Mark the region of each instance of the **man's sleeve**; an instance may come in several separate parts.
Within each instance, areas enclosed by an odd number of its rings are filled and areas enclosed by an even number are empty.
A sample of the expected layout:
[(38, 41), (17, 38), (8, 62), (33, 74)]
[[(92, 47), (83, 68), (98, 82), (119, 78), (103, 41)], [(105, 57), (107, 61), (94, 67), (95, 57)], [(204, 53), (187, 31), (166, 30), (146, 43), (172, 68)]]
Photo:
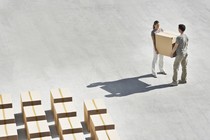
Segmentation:
[(180, 44), (180, 38), (179, 35), (176, 39), (176, 44)]

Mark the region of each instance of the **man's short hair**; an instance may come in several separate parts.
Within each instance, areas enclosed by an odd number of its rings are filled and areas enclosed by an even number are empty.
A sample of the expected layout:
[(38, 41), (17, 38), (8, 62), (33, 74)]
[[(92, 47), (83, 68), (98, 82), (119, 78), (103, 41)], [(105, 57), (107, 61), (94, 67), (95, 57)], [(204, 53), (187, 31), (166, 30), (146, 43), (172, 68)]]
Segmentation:
[(179, 24), (178, 27), (183, 33), (186, 29), (185, 25), (183, 24)]

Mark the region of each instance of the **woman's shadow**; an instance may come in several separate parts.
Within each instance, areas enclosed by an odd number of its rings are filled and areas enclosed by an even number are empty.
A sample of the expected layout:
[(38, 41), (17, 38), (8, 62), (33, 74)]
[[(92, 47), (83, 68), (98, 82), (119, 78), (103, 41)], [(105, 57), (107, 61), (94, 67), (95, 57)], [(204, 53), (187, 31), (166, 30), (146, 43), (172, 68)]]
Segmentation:
[(120, 97), (129, 95), (137, 93), (142, 93), (157, 89), (168, 88), (166, 87), (171, 87), (170, 84), (164, 84), (152, 86), (151, 85), (144, 82), (139, 79), (147, 78), (152, 77), (154, 77), (150, 74), (146, 74), (138, 77), (128, 78), (115, 81), (103, 82), (101, 82), (93, 83), (87, 86), (89, 88), (97, 87), (100, 86), (100, 88), (112, 94), (106, 95), (104, 96), (106, 97)]

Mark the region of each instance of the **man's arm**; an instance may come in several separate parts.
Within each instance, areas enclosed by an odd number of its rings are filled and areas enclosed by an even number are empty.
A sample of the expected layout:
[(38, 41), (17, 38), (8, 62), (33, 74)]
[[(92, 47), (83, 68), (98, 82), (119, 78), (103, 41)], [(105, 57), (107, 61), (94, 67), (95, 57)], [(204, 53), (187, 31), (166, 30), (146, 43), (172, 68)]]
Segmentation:
[(175, 43), (175, 44), (170, 55), (172, 58), (173, 56), (173, 55), (177, 49), (179, 44), (177, 43)]

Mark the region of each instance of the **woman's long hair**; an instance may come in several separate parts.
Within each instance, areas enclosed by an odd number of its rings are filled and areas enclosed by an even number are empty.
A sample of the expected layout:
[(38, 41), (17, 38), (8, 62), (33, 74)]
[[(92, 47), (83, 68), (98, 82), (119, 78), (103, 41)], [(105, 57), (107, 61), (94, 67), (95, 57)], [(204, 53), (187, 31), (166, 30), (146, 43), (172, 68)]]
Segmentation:
[(153, 25), (153, 29), (155, 29), (155, 25), (159, 23), (159, 21), (157, 20), (155, 21), (154, 21)]

